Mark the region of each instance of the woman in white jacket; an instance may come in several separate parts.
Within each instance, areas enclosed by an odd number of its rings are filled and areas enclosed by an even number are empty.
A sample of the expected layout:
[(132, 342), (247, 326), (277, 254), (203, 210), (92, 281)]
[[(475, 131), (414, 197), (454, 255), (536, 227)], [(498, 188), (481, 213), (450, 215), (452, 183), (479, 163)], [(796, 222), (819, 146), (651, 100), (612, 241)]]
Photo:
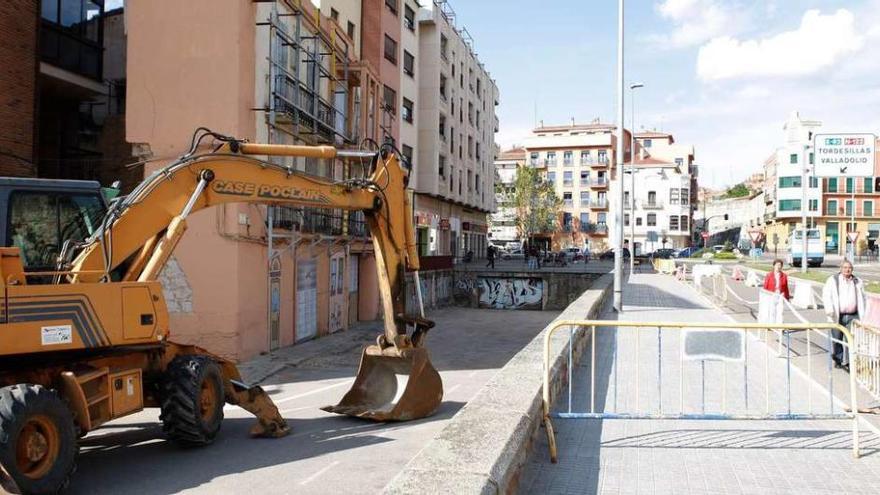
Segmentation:
[[(830, 320), (848, 328), (853, 320), (863, 318), (865, 314), (866, 301), (863, 282), (853, 275), (853, 265), (848, 261), (843, 261), (840, 273), (828, 278), (823, 287), (823, 304), (826, 314)], [(849, 356), (841, 343), (833, 342), (832, 357), (837, 367), (849, 370)], [(837, 330), (832, 330), (832, 338), (838, 341), (843, 341), (843, 333)]]

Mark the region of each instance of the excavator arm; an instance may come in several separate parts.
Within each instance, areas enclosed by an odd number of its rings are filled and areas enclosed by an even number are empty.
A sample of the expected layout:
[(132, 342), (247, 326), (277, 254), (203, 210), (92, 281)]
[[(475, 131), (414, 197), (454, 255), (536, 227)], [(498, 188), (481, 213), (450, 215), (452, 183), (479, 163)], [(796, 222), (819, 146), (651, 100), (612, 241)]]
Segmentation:
[[(424, 417), (434, 412), (442, 399), (442, 383), (423, 346), (426, 333), (434, 324), (423, 317), (405, 315), (404, 275), (407, 269), (417, 272), (419, 265), (415, 242), (412, 208), (407, 190), (408, 172), (393, 152), (342, 151), (332, 147), (253, 144), (227, 138), (215, 152), (200, 154), (191, 153), (152, 174), (123, 200), (111, 206), (103, 224), (71, 262), (69, 282), (132, 281), (155, 281), (186, 230), (187, 217), (195, 211), (227, 203), (250, 203), (363, 211), (372, 236), (384, 319), (384, 331), (372, 346), (365, 348), (355, 384), (339, 404), (325, 410), (379, 420), (403, 420)], [(300, 157), (324, 159), (353, 159), (370, 163), (368, 176), (344, 181), (332, 181), (307, 175), (271, 161), (272, 157)], [(236, 382), (234, 402), (256, 414), (266, 429), (280, 429), (284, 422), (263, 391), (241, 390), (236, 374), (224, 373), (227, 382)], [(421, 308), (420, 287), (416, 287)], [(401, 375), (407, 378), (405, 385), (400, 380)], [(235, 368), (224, 365), (223, 370)]]

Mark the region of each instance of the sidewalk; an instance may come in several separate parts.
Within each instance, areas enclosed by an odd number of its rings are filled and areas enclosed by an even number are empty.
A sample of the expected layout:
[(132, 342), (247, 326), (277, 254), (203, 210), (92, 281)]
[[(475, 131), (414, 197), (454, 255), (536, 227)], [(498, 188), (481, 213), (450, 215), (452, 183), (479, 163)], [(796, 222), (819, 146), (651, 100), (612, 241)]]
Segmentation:
[[(880, 438), (862, 429), (861, 437), (862, 459), (851, 458), (851, 420), (772, 421), (768, 420), (615, 420), (555, 419), (560, 463), (550, 464), (544, 432), (538, 435), (520, 486), (520, 493), (575, 493), (579, 494), (670, 493), (799, 493), (875, 493), (880, 485)], [(679, 330), (662, 330), (662, 400), (657, 392), (658, 330), (642, 329), (638, 338), (633, 329), (620, 328), (619, 333), (599, 330), (596, 346), (596, 410), (656, 413), (661, 402), (663, 412), (678, 413), (680, 397), (685, 413), (711, 412), (784, 413), (788, 411), (786, 360), (778, 357), (758, 340), (747, 338), (746, 364), (705, 361), (705, 389), (703, 385), (701, 361), (679, 361)], [(624, 288), (625, 312), (619, 316), (609, 311), (602, 318), (638, 321), (727, 322), (731, 319), (714, 308), (692, 288), (663, 275), (634, 274)], [(828, 413), (829, 403), (827, 396), (793, 368), (791, 378), (791, 412), (809, 412), (811, 395), (813, 412)], [(589, 354), (585, 352), (585, 360), (577, 366), (572, 411), (589, 412)], [(558, 411), (568, 410), (567, 398), (564, 392), (553, 406)], [(679, 372), (683, 374), (683, 388), (679, 388)], [(639, 378), (638, 397), (635, 378), (637, 368)], [(634, 357), (639, 349), (638, 367)], [(839, 404), (833, 412), (841, 413)]]

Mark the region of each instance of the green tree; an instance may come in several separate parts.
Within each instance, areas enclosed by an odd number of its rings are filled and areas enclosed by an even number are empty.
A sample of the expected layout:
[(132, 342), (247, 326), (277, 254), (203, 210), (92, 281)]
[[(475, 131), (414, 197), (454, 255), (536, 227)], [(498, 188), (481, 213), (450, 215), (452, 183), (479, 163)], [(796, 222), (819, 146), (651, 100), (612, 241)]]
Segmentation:
[(735, 198), (749, 196), (750, 192), (749, 188), (743, 183), (739, 183), (732, 187), (727, 190), (723, 197), (724, 198)]
[(522, 166), (518, 168), (512, 189), (507, 194), (511, 195), (505, 200), (516, 210), (516, 224), (518, 233), (521, 238), (527, 239), (535, 234), (555, 230), (557, 222), (557, 214), (562, 204), (561, 199), (556, 195), (553, 185), (542, 177), (539, 171), (532, 167)]

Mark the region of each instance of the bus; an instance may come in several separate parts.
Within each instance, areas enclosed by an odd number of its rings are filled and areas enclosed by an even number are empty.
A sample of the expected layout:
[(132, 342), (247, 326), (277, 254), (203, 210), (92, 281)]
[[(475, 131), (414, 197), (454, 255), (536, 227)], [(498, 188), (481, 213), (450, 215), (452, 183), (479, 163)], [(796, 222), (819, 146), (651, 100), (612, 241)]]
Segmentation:
[[(824, 261), (824, 243), (819, 229), (814, 228), (806, 229), (807, 235), (807, 265), (819, 267)], [(803, 229), (796, 229), (790, 235), (788, 240), (789, 244), (789, 251), (787, 257), (788, 264), (791, 266), (800, 267), (801, 265), (803, 250)]]

